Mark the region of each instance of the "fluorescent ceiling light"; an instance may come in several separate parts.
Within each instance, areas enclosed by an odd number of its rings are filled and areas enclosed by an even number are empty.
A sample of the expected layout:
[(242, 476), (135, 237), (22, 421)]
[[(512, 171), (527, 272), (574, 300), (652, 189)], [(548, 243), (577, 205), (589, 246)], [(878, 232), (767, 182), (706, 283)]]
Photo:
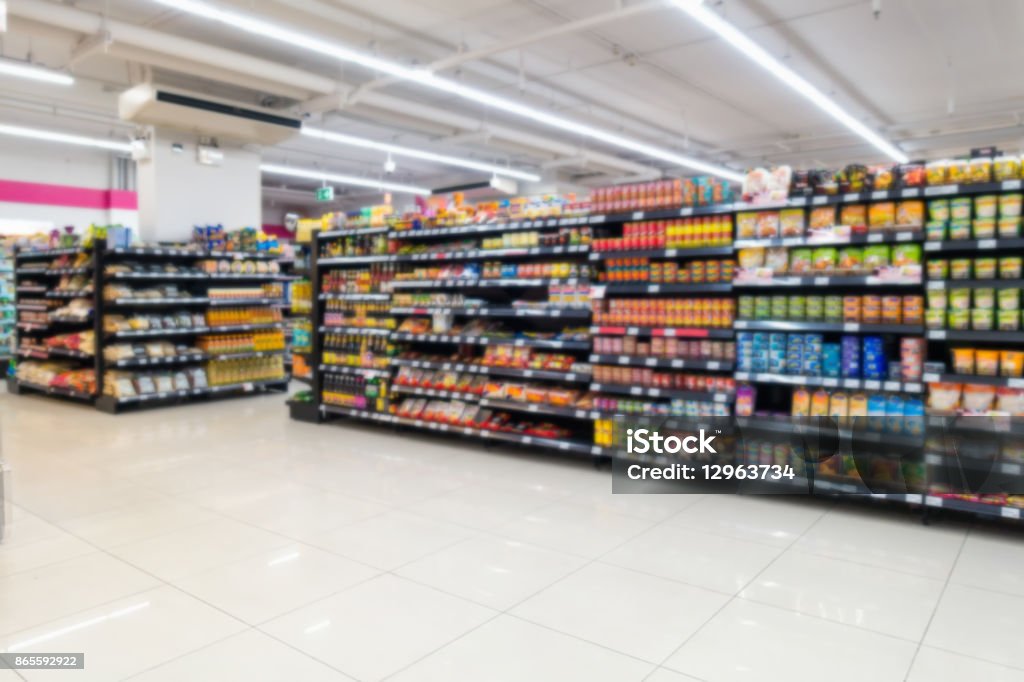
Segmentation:
[(894, 160), (900, 163), (906, 163), (910, 160), (903, 152), (845, 111), (834, 101), (774, 57), (734, 26), (703, 4), (702, 0), (673, 0), (673, 3), (691, 17), (723, 39), (743, 54), (862, 138)]
[(384, 151), (395, 156), (401, 156), (435, 162), (441, 164), (472, 169), (531, 182), (539, 182), (541, 177), (535, 174), (514, 170), (496, 165), (388, 144), (320, 129), (311, 128), (304, 125), (301, 130), (302, 134), (311, 137), (344, 145)]
[(270, 164), (261, 164), (260, 169), (263, 173), (308, 179), (318, 181), (376, 189), (383, 191), (399, 192), (425, 196), (430, 196), (433, 192), (429, 189), (406, 185), (377, 181), (371, 179), (332, 174), (315, 170), (308, 170)]
[(423, 68), (411, 68), (350, 49), (331, 41), (325, 40), (246, 15), (222, 9), (201, 0), (151, 0), (176, 10), (203, 17), (264, 38), (321, 54), (345, 62), (354, 63), (377, 72), (440, 90), (545, 125), (678, 166), (740, 182), (745, 176), (729, 169), (672, 152), (575, 121), (568, 119), (440, 77)]
[(70, 75), (21, 62), (4, 59), (0, 59), (0, 75), (10, 76), (66, 86), (72, 85), (75, 81)]
[(131, 144), (127, 142), (120, 142), (57, 132), (34, 129), (4, 124), (0, 124), (0, 135), (4, 135), (80, 146), (92, 147), (127, 153), (131, 151)]

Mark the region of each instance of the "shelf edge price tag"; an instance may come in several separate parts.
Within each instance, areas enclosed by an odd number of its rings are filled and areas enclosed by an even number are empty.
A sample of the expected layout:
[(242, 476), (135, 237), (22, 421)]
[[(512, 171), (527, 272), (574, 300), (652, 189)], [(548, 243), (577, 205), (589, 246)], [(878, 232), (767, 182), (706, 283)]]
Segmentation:
[(1015, 519), (1021, 519), (1021, 510), (1017, 508), (1007, 507), (1002, 507), (1000, 511), (1002, 517), (1006, 518)]
[(997, 246), (997, 241), (994, 239), (985, 239), (977, 241), (977, 247), (979, 250), (984, 249), (984, 250), (995, 249)]
[(1002, 190), (1017, 190), (1021, 189), (1022, 185), (1021, 180), (1007, 180), (1002, 182)]

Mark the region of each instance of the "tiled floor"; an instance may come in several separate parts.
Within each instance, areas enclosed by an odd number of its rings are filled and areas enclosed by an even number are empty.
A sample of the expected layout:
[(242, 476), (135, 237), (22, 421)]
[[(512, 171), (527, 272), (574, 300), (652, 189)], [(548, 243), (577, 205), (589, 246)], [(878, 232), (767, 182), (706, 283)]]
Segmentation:
[(0, 393), (0, 444), (13, 472), (10, 536), (0, 547), (0, 651), (86, 653), (85, 673), (0, 671), (0, 682), (20, 680), (260, 681), (301, 680), (682, 682), (688, 680), (859, 680), (927, 682), (1024, 679), (1024, 531), (949, 519), (927, 528), (906, 511), (812, 500), (688, 496), (611, 496), (609, 473), (575, 462), (359, 426), (313, 426), (290, 421), (279, 395), (110, 417), (75, 405)]

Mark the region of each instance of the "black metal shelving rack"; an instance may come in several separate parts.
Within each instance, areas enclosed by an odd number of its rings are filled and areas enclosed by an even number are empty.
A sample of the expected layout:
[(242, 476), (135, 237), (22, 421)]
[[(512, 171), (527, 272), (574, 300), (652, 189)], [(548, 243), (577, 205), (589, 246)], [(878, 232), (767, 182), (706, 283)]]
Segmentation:
[[(231, 359), (284, 354), (283, 350), (224, 355), (190, 354), (183, 357), (123, 360), (108, 363), (103, 352), (107, 345), (121, 341), (157, 339), (194, 338), (205, 334), (256, 331), (262, 329), (283, 328), (283, 323), (216, 326), (106, 333), (104, 329), (104, 316), (115, 311), (188, 309), (205, 311), (224, 302), (213, 302), (202, 296), (179, 300), (143, 299), (117, 302), (104, 300), (104, 284), (109, 281), (132, 283), (176, 282), (207, 287), (229, 283), (274, 281), (281, 277), (268, 274), (177, 275), (172, 273), (148, 274), (144, 276), (105, 275), (105, 265), (127, 259), (138, 259), (156, 263), (162, 261), (185, 263), (201, 259), (235, 258), (248, 260), (273, 257), (260, 254), (200, 251), (172, 246), (108, 248), (102, 239), (91, 245), (91, 263), (93, 311), (90, 323), (95, 334), (95, 356), (88, 358), (51, 351), (50, 358), (77, 357), (82, 360), (91, 360), (96, 376), (97, 395), (80, 394), (62, 389), (37, 386), (9, 378), (9, 390), (14, 393), (34, 392), (82, 401), (111, 414), (135, 407), (180, 404), (194, 400), (250, 394), (262, 391), (287, 391), (288, 380), (246, 382), (117, 398), (104, 394), (104, 380), (108, 369), (131, 368), (162, 368), (192, 364), (218, 359)], [(78, 252), (82, 249), (49, 250), (19, 253), (18, 261), (43, 260)], [(38, 275), (55, 276), (62, 271), (34, 273), (16, 269), (17, 282)], [(234, 300), (229, 305), (276, 305), (272, 300)], [(45, 335), (52, 326), (26, 332), (38, 336)]]
[[(988, 194), (1021, 190), (1022, 182), (1014, 180), (997, 183), (933, 187), (913, 187), (822, 196), (796, 196), (773, 205), (734, 203), (724, 205), (495, 222), (390, 233), (393, 239), (410, 240), (472, 236), (541, 228), (576, 226), (613, 227), (623, 223), (787, 208), (824, 206)], [(955, 243), (925, 241), (923, 230), (897, 226), (885, 232), (850, 236), (848, 240), (820, 241), (808, 237), (734, 240), (730, 246), (690, 250), (676, 249), (594, 253), (585, 253), (590, 263), (598, 265), (606, 258), (644, 256), (682, 261), (700, 257), (726, 257), (742, 248), (782, 246), (800, 247), (914, 243), (922, 244), (925, 256), (974, 250), (1011, 249), (1015, 255), (1024, 250), (1024, 240), (974, 240)], [(693, 284), (611, 283), (604, 285), (604, 296), (686, 295), (699, 296), (799, 292), (816, 289), (833, 292), (925, 294), (927, 282), (885, 282), (867, 276), (843, 277), (831, 275), (796, 279), (784, 278), (774, 286), (745, 286), (741, 284)], [(708, 329), (705, 338), (733, 339), (736, 331), (779, 331), (922, 336), (930, 341), (968, 341), (1024, 343), (1024, 332), (930, 330), (912, 325), (902, 325), (737, 319), (733, 329)], [(781, 390), (797, 382), (833, 388), (832, 379), (740, 372), (729, 362), (648, 358), (593, 353), (589, 358), (593, 363), (731, 373), (739, 382), (751, 382)], [(494, 440), (496, 436), (477, 433), (463, 427), (403, 419), (387, 414), (322, 405), (323, 373), (313, 361), (315, 410), (310, 410), (309, 420), (319, 422), (332, 415), (379, 423)], [(952, 509), (992, 517), (1018, 519), (1022, 510), (926, 493), (872, 492), (871, 499), (888, 501), (923, 509)], [(531, 340), (438, 334), (413, 335), (394, 332), (393, 342), (484, 345), (507, 342), (516, 345), (535, 345)], [(835, 389), (894, 391), (916, 396), (925, 393), (931, 377), (925, 375), (919, 383), (835, 379)], [(478, 249), (443, 255), (375, 256), (363, 261), (421, 264), (487, 257)], [(699, 330), (593, 325), (590, 334), (645, 334), (693, 338), (706, 333)], [(323, 267), (318, 264), (319, 243), (315, 241), (312, 258), (314, 320), (322, 320), (324, 299), (322, 292)], [(436, 281), (399, 283), (395, 291), (478, 288), (480, 281)], [(551, 408), (551, 414), (592, 421), (616, 416), (595, 410)], [(819, 494), (852, 493), (857, 487), (842, 480), (817, 480), (815, 489)], [(397, 393), (433, 397), (459, 397), (441, 390), (396, 387)], [(548, 254), (539, 248), (508, 250), (511, 257), (542, 257)], [(591, 349), (588, 342), (542, 342), (569, 349)], [(314, 333), (314, 361), (323, 356), (322, 333)], [(592, 446), (579, 453), (600, 457), (610, 455), (612, 451)], [(512, 409), (508, 402), (475, 398), (495, 409)], [(532, 438), (529, 444), (513, 433), (511, 439), (537, 448), (549, 445)], [(544, 406), (523, 405), (523, 412), (545, 414)], [(670, 390), (651, 397), (645, 387), (638, 391), (644, 397), (668, 398)], [(756, 427), (759, 420), (747, 418), (748, 428)], [(555, 449), (574, 451), (573, 445), (562, 445)], [(936, 466), (935, 454), (930, 456), (929, 467)], [(628, 386), (626, 395), (635, 395), (635, 387)], [(501, 260), (507, 256), (494, 251), (493, 256)], [(765, 432), (779, 431), (774, 425)]]
[[(93, 307), (91, 318), (80, 322), (52, 321), (45, 325), (29, 325), (17, 321), (15, 328), (15, 356), (19, 359), (48, 359), (75, 360), (85, 363), (91, 362), (97, 378), (97, 392), (101, 375), (99, 360), (101, 354), (99, 349), (102, 318), (99, 312), (102, 293), (96, 286), (96, 274), (102, 260), (102, 244), (96, 244), (89, 250), (79, 247), (33, 251), (14, 248), (15, 308), (21, 304), (23, 294), (30, 294), (32, 298), (42, 297), (53, 301), (92, 297)], [(91, 252), (90, 264), (83, 269), (76, 269), (83, 273), (91, 271), (93, 291), (87, 295), (74, 297), (59, 295), (43, 284), (43, 291), (27, 291), (26, 281), (50, 280), (71, 273), (69, 268), (39, 270), (27, 267), (25, 263), (35, 263), (65, 256), (73, 256)], [(25, 356), (21, 348), (22, 339), (27, 336), (38, 338), (52, 334), (57, 329), (68, 331), (87, 329), (90, 325), (95, 335), (96, 354), (92, 357), (78, 353), (66, 353), (50, 349), (45, 355)], [(38, 394), (91, 404), (95, 403), (96, 395), (63, 388), (43, 386), (20, 380), (17, 376), (8, 376), (8, 392), (15, 394)]]
[[(323, 357), (323, 336), (327, 330), (321, 326), (325, 301), (334, 296), (322, 294), (322, 283), (325, 270), (346, 267), (365, 267), (371, 263), (389, 262), (425, 265), (457, 261), (481, 261), (500, 258), (526, 262), (530, 259), (554, 259), (585, 265), (589, 245), (488, 249), (478, 249), (456, 252), (323, 259), (319, 257), (322, 242), (348, 233), (341, 231), (317, 234), (313, 257), (314, 288), (315, 360)], [(489, 442), (514, 443), (592, 457), (604, 455), (601, 449), (593, 446), (590, 432), (585, 440), (560, 440), (404, 418), (395, 415), (323, 404), (322, 393), (327, 369), (318, 359), (314, 364), (314, 391), (320, 420), (334, 415), (422, 430), (451, 433)], [(546, 320), (556, 325), (577, 323), (584, 327), (590, 319), (589, 309), (573, 308), (556, 309), (552, 308), (534, 309), (516, 307), (507, 302), (497, 302), (493, 305), (474, 307), (426, 307), (390, 308), (393, 317), (423, 316), (444, 310), (461, 319), (506, 319), (528, 327), (522, 331), (541, 330)], [(456, 347), (470, 348), (496, 344), (579, 354), (585, 363), (590, 341), (514, 338), (506, 335), (470, 336), (447, 334), (412, 334), (392, 332), (387, 335), (393, 343), (437, 349)], [(533, 291), (551, 284), (587, 283), (581, 278), (514, 277), (391, 282), (388, 291), (422, 292), (426, 290), (478, 291), (491, 297), (505, 295), (502, 290)], [(589, 374), (506, 368), (491, 368), (471, 363), (430, 363), (395, 359), (391, 368), (407, 365), (534, 380), (588, 382)], [(390, 232), (393, 240), (457, 237), (506, 231), (506, 224), (493, 224), (426, 230), (414, 232)], [(576, 412), (548, 406), (512, 403), (501, 403), (501, 409), (557, 420), (570, 419), (578, 423)], [(387, 371), (389, 391), (395, 395), (418, 395), (480, 401), (478, 396), (400, 386), (394, 383), (392, 373)], [(562, 226), (587, 224), (576, 220), (520, 221), (507, 230), (546, 229)], [(360, 371), (345, 367), (344, 372)]]

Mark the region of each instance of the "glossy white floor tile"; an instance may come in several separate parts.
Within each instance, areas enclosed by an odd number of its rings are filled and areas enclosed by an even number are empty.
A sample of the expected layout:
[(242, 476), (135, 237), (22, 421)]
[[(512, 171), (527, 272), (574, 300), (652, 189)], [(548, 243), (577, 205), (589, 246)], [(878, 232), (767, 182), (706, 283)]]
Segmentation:
[[(117, 600), (29, 630), (9, 634), (0, 638), (0, 648), (15, 652), (85, 652), (85, 670), (73, 673), (75, 679), (105, 681), (121, 679), (144, 670), (158, 663), (170, 660), (245, 629), (246, 625), (193, 597), (171, 587), (165, 586)], [(29, 680), (66, 680), (70, 674), (66, 671), (23, 670), (22, 674)]]
[(467, 485), (461, 488), (412, 503), (403, 508), (409, 512), (481, 530), (487, 530), (501, 523), (546, 506), (551, 503), (548, 498), (535, 494), (511, 492), (487, 485)]
[(915, 514), (841, 501), (690, 495), (612, 496), (608, 473), (583, 462), (363, 426), (309, 425), (288, 420), (281, 398), (273, 396), (111, 416), (73, 405), (0, 393), (0, 450), (12, 468), (10, 521), (0, 549), (0, 648), (29, 646), (37, 651), (86, 650), (87, 670), (80, 674), (0, 671), (0, 682), (57, 679), (227, 682), (360, 680), (521, 681), (782, 682), (829, 679), (928, 682), (1023, 679), (1024, 535), (1020, 528), (987, 526), (947, 517), (926, 528)]
[(569, 680), (585, 680), (589, 682), (639, 682), (652, 670), (651, 665), (599, 646), (508, 616), (500, 616), (396, 675), (393, 682), (452, 682), (456, 680), (487, 680), (491, 682), (565, 682)]
[(60, 533), (57, 535), (9, 547), (0, 553), (0, 577), (57, 563), (69, 559), (97, 552), (95, 547), (68, 533)]
[(309, 543), (384, 570), (392, 570), (475, 535), (476, 531), (466, 527), (395, 510), (377, 516), (347, 524), (333, 531), (310, 537)]
[(691, 531), (668, 524), (663, 524), (641, 535), (603, 557), (601, 561), (733, 595), (741, 589), (781, 553), (781, 549), (726, 537)]
[(825, 515), (828, 510), (828, 503), (816, 500), (802, 499), (791, 499), (784, 497), (741, 497), (725, 495), (705, 495), (696, 503), (681, 511), (670, 520), (672, 524), (693, 530), (722, 535), (742, 540), (757, 542), (783, 547), (790, 545), (813, 524)]
[(653, 526), (653, 521), (623, 515), (609, 511), (598, 506), (571, 502), (556, 502), (516, 518), (493, 529), (495, 534), (521, 541), (593, 559), (607, 552)]
[(510, 611), (513, 615), (654, 663), (661, 662), (698, 629), (728, 600), (727, 596), (676, 582), (595, 562), (564, 578)]
[(396, 574), (502, 611), (509, 608), (583, 565), (585, 560), (577, 556), (500, 537), (479, 536), (437, 552), (398, 569)]
[(963, 682), (967, 680), (982, 680), (986, 682), (1024, 682), (1024, 670), (1010, 668), (981, 660), (925, 646), (918, 653), (906, 682)]
[(949, 585), (943, 596), (924, 641), (927, 645), (1000, 664), (1024, 669), (1024, 620), (1019, 615), (1024, 612), (1024, 597), (1017, 597), (991, 591), (956, 585)]
[(377, 570), (308, 545), (290, 544), (254, 556), (173, 581), (180, 588), (252, 626), (321, 599), (379, 574)]
[(734, 600), (664, 663), (666, 667), (701, 679), (727, 682), (743, 680), (785, 680), (789, 682), (820, 682), (823, 678), (840, 682), (897, 682), (903, 680), (917, 646), (913, 643), (859, 629), (831, 623), (821, 619), (741, 600)]
[(304, 682), (352, 682), (352, 678), (273, 638), (255, 630), (248, 630), (151, 669), (130, 679), (134, 682), (224, 682), (228, 680), (236, 680), (248, 682), (280, 682), (284, 680), (294, 680)]
[(109, 552), (150, 572), (164, 580), (174, 580), (289, 544), (289, 538), (228, 519), (218, 519), (211, 522), (178, 530), (151, 538), (114, 547)]
[(953, 583), (999, 591), (1018, 596), (1024, 597), (1024, 542), (1007, 542), (1006, 532), (994, 532), (990, 530), (978, 530), (971, 533), (967, 539), (951, 577)]
[(124, 562), (102, 553), (94, 553), (33, 570), (17, 573), (0, 579), (0, 634), (23, 630), (126, 596), (159, 586), (160, 580)]
[(359, 680), (379, 680), (398, 671), (466, 633), (496, 615), (494, 611), (451, 595), (390, 575), (384, 575), (265, 624), (261, 630)]
[(936, 579), (945, 580), (953, 566), (964, 540), (967, 530), (965, 525), (954, 521), (926, 527), (916, 518), (900, 511), (871, 510), (843, 507), (832, 510), (793, 545), (795, 549), (858, 563), (897, 570)]
[(751, 585), (740, 592), (740, 597), (844, 624), (863, 628), (914, 641), (919, 641), (938, 602), (945, 582), (894, 571), (857, 564), (799, 552), (788, 552), (757, 576)]

